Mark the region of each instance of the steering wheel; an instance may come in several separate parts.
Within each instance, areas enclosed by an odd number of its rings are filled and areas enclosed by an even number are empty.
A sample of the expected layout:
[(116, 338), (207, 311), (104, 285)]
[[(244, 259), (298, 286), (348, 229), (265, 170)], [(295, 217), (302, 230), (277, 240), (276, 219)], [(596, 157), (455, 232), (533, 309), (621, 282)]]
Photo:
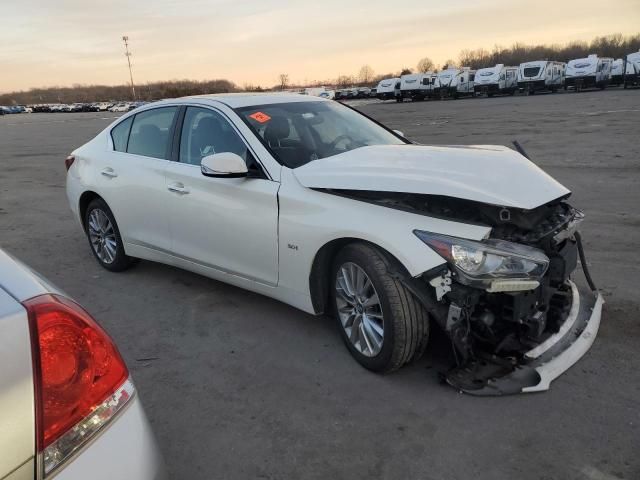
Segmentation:
[(344, 140), (348, 140), (352, 144), (352, 140), (350, 136), (346, 135), (342, 134), (344, 135), (340, 135), (333, 140), (330, 145), (331, 149), (336, 149), (337, 145)]

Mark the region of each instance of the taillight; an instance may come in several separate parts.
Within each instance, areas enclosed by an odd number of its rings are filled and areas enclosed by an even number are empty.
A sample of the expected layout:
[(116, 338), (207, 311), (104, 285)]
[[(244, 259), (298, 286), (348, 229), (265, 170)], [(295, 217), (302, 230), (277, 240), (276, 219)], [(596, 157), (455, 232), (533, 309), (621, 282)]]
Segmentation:
[(38, 453), (42, 454), (43, 472), (46, 476), (62, 463), (105, 425), (127, 402), (136, 391), (130, 381), (127, 367), (110, 337), (81, 306), (62, 296), (48, 294), (35, 297), (23, 302), (29, 315), (34, 365), (34, 376), (36, 399), (36, 444)]
[(75, 156), (73, 155), (69, 155), (65, 160), (65, 165), (67, 172), (75, 161)]

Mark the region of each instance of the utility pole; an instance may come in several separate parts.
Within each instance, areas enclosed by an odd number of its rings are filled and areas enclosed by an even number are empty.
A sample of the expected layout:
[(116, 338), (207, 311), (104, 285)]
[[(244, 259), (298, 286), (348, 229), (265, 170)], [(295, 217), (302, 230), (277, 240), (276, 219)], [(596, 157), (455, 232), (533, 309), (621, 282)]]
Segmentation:
[(130, 77), (131, 86), (133, 99), (135, 102), (136, 98), (135, 88), (133, 80), (131, 63), (130, 59), (131, 55), (128, 48), (128, 43), (129, 37), (127, 36), (123, 36), (122, 39), (124, 43), (125, 47), (125, 54), (127, 58)]

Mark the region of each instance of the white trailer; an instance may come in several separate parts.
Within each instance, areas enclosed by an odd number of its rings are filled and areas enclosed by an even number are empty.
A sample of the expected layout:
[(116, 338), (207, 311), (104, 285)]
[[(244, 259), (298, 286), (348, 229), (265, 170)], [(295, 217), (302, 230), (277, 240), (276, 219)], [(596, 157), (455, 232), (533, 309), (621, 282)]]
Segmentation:
[(461, 96), (474, 95), (474, 84), (475, 70), (471, 70), (470, 67), (463, 67), (461, 68), (450, 68), (442, 71), (437, 74), (436, 82), (433, 89), (433, 96), (441, 98), (448, 98), (446, 97), (458, 98)]
[(513, 95), (518, 88), (517, 81), (518, 67), (510, 67), (502, 64), (498, 64), (492, 67), (484, 68), (477, 70), (474, 81), (474, 90), (476, 94), (486, 94), (490, 97), (496, 94), (508, 94)]
[(376, 94), (378, 98), (382, 100), (395, 99), (400, 93), (400, 78), (395, 77), (381, 80), (378, 84), (376, 88)]
[(427, 73), (410, 74), (404, 75), (400, 77), (400, 89), (402, 98), (409, 98), (413, 100), (423, 100), (431, 96), (436, 76), (433, 72), (425, 72)]
[(640, 86), (640, 51), (626, 55), (625, 64), (624, 87), (625, 89), (631, 86)]
[(527, 94), (532, 94), (538, 91), (544, 90), (554, 92), (563, 87), (565, 82), (566, 64), (562, 62), (544, 60), (522, 63), (518, 68), (518, 88)]
[(599, 57), (595, 54), (591, 54), (584, 58), (570, 60), (567, 65), (565, 83), (565, 88), (573, 88), (577, 91), (586, 88), (598, 88), (603, 89), (609, 84), (611, 75), (611, 69), (613, 62), (613, 58), (604, 57)]
[(623, 84), (624, 80), (624, 59), (620, 58), (621, 59), (615, 59), (612, 64), (611, 71), (611, 76), (610, 85), (618, 86)]

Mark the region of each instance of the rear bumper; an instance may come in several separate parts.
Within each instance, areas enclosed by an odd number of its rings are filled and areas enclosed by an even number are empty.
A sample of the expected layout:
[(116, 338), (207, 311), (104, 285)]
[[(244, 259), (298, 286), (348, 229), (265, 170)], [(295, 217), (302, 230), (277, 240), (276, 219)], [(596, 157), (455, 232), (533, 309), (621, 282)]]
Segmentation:
[(518, 88), (520, 89), (533, 91), (544, 90), (550, 88), (545, 84), (545, 80), (523, 81), (518, 81)]
[[(575, 76), (573, 77), (566, 77), (565, 82), (565, 87), (574, 87), (579, 86), (583, 88), (592, 88), (597, 86), (596, 77), (594, 76)], [(605, 81), (600, 83), (606, 83)]]
[(57, 473), (55, 478), (61, 480), (109, 480), (114, 479), (163, 480), (167, 478), (162, 458), (157, 447), (156, 442), (139, 399), (135, 396), (113, 422), (74, 457)]
[(428, 92), (426, 91), (422, 91), (418, 89), (413, 89), (409, 90), (401, 90), (401, 96), (404, 98), (425, 97), (427, 96)]
[(492, 396), (545, 391), (549, 389), (551, 382), (575, 364), (589, 350), (595, 339), (600, 325), (602, 306), (604, 302), (602, 295), (598, 292), (580, 291), (573, 282), (569, 282), (572, 290), (572, 304), (569, 312), (559, 331), (531, 350), (507, 373), (493, 378), (480, 388), (475, 389), (460, 386), (455, 376), (446, 377), (448, 383), (466, 393), (482, 396)]

